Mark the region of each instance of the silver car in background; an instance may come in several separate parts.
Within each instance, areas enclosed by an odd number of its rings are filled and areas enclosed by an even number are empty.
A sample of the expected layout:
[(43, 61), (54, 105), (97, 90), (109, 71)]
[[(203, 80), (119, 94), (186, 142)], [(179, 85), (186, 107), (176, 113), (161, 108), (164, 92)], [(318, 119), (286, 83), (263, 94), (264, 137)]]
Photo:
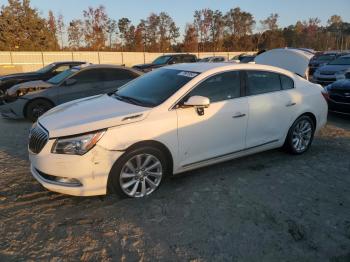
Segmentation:
[(143, 74), (143, 73), (136, 70), (124, 67), (111, 65), (96, 65), (86, 64), (80, 66), (74, 67), (65, 71), (46, 81), (33, 81), (20, 84), (14, 86), (7, 91), (3, 102), (4, 104), (0, 107), (1, 115), (6, 118), (16, 119), (25, 118), (34, 121), (45, 112), (57, 105), (77, 99), (116, 91), (121, 86)]

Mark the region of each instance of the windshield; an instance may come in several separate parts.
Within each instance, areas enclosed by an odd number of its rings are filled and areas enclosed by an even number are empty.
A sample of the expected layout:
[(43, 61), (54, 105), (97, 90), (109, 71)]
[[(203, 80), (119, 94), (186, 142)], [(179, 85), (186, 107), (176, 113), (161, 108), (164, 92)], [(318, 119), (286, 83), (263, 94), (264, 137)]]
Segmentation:
[(331, 65), (350, 65), (350, 56), (348, 57), (341, 57), (329, 63)]
[(66, 70), (59, 74), (53, 77), (47, 81), (49, 83), (55, 85), (60, 83), (69, 77), (73, 74), (79, 70), (72, 68), (74, 69), (70, 69)]
[(325, 61), (325, 62), (334, 60), (336, 57), (336, 55), (322, 55), (316, 58), (316, 59), (320, 61)]
[(117, 99), (136, 104), (141, 106), (150, 107), (154, 107), (162, 103), (187, 83), (194, 78), (199, 75), (199, 73), (179, 70), (167, 69), (157, 69), (138, 78), (130, 82), (125, 85), (115, 93)]
[(38, 73), (45, 73), (50, 71), (55, 65), (56, 64), (50, 64), (36, 71)]
[(169, 56), (161, 56), (159, 57), (152, 62), (152, 64), (159, 65), (166, 64), (169, 60), (171, 57)]

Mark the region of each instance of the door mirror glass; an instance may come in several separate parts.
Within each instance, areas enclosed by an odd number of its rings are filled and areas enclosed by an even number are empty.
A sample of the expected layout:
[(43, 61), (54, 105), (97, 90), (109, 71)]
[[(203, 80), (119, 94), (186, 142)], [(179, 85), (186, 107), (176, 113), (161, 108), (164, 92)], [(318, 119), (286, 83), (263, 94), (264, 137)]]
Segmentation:
[(65, 82), (66, 87), (67, 86), (71, 86), (77, 83), (77, 80), (72, 78), (69, 78), (71, 79), (67, 79)]
[(193, 96), (189, 98), (184, 104), (186, 106), (203, 107), (209, 107), (210, 103), (210, 99), (206, 97), (200, 96)]

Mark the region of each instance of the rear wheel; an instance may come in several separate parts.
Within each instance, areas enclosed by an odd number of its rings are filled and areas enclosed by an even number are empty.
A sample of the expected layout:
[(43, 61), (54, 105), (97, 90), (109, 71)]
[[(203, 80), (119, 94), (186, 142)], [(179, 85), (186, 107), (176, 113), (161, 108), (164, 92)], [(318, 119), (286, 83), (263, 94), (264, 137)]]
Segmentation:
[(117, 161), (113, 167), (109, 176), (109, 190), (117, 193), (123, 197), (139, 198), (147, 196), (153, 193), (160, 185), (165, 176), (167, 169), (167, 161), (162, 151), (157, 148), (149, 147), (141, 147), (127, 152), (119, 159)]
[(310, 116), (305, 115), (300, 117), (293, 123), (293, 124), (288, 133), (285, 144), (285, 147), (290, 153), (295, 154), (301, 154), (307, 151), (310, 147), (312, 143), (314, 135), (315, 129), (314, 123)]
[(49, 101), (44, 99), (37, 99), (28, 103), (28, 104), (25, 111), (26, 118), (34, 122), (43, 114), (52, 108), (53, 108), (54, 105)]

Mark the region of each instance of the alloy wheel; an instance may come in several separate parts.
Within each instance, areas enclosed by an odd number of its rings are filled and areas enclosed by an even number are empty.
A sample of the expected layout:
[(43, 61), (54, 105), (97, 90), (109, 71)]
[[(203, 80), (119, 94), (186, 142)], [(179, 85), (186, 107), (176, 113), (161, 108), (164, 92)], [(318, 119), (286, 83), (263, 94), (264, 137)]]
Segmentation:
[(119, 182), (120, 182), (120, 186), (124, 193), (130, 197), (143, 197), (149, 195), (157, 189), (160, 183), (163, 176), (163, 168), (161, 162), (158, 158), (153, 155), (149, 154), (139, 154), (134, 156), (125, 163), (121, 170)]
[(312, 125), (308, 120), (305, 119), (300, 121), (295, 125), (292, 136), (292, 143), (294, 148), (298, 153), (302, 152), (306, 150), (310, 144), (312, 138), (312, 134), (313, 130)]

